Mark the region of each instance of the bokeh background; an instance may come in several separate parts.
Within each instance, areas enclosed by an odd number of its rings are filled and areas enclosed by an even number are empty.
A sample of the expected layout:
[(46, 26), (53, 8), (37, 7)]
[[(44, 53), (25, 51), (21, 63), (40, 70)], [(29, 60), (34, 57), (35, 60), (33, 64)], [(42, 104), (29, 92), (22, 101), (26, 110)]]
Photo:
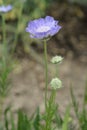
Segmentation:
[[(44, 72), (43, 49), (43, 45), (42, 41), (37, 40), (29, 38), (29, 34), (25, 32), (25, 29), (29, 21), (37, 18), (44, 17), (48, 15), (53, 16), (57, 21), (58, 19), (59, 23), (62, 27), (62, 28), (59, 33), (54, 36), (49, 40), (47, 44), (48, 48), (48, 52), (49, 74), (49, 83), (52, 76), (53, 78), (54, 70), (55, 68), (51, 65), (50, 60), (53, 56), (58, 55), (60, 55), (64, 57), (64, 61), (63, 62), (59, 67), (59, 76), (63, 83), (63, 88), (58, 91), (56, 100), (59, 105), (59, 110), (61, 114), (62, 117), (64, 113), (66, 106), (71, 102), (70, 91), (70, 85), (72, 84), (74, 92), (81, 108), (82, 102), (87, 72), (87, 0), (8, 0), (0, 0), (0, 4), (3, 4), (3, 1), (7, 4), (12, 4), (13, 8), (12, 11), (9, 12), (5, 14), (6, 21), (6, 36), (9, 53), (11, 52), (12, 48), (14, 48), (14, 56), (13, 60), (15, 60), (14, 67), (13, 71), (11, 72), (9, 76), (11, 80), (11, 88), (8, 95), (7, 95), (3, 105), (3, 112), (7, 106), (12, 105), (11, 109), (15, 114), (19, 108), (20, 109), (24, 111), (29, 115), (35, 111), (38, 106), (40, 106), (40, 109), (43, 114), (44, 110)], [(2, 32), (2, 19), (0, 15), (0, 49), (1, 51), (2, 49), (2, 39), (3, 41)], [(71, 114), (74, 119), (75, 119), (75, 114), (74, 116), (73, 110), (71, 110)], [(1, 58), (3, 54), (1, 52), (0, 50), (0, 56)], [(49, 91), (50, 93), (50, 89), (49, 87)]]

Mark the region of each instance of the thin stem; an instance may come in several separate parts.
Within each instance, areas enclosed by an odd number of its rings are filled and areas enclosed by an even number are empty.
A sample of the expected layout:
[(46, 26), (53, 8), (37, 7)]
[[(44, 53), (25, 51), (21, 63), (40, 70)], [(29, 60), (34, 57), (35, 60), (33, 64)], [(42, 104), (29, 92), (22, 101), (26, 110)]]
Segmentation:
[(5, 21), (5, 17), (3, 13), (2, 16), (2, 26), (3, 30), (2, 28), (3, 32), (3, 44), (4, 54), (6, 57), (6, 51), (7, 53), (6, 47), (7, 49), (6, 45), (7, 47), (6, 42), (6, 34)]
[(13, 46), (12, 51), (12, 55), (14, 53), (17, 43), (19, 31), (19, 28), (22, 16), (23, 7), (23, 3), (22, 5), (21, 3), (19, 11), (19, 15), (18, 19), (17, 28), (15, 32), (15, 37)]
[(52, 92), (48, 101), (49, 106), (48, 104), (47, 108), (46, 119), (46, 126), (45, 130), (51, 130), (52, 124), (52, 120), (54, 116), (55, 111), (54, 113), (53, 110), (55, 107), (56, 109), (55, 104), (55, 100), (56, 94), (56, 90), (52, 90)]
[(58, 64), (55, 64), (56, 72), (55, 71), (55, 76), (58, 77)]
[(44, 42), (44, 55), (45, 67), (45, 110), (47, 107), (47, 94), (48, 82), (48, 71), (47, 58), (47, 44), (45, 39)]
[(3, 106), (4, 98), (0, 96), (0, 121), (1, 119), (1, 118), (3, 110)]

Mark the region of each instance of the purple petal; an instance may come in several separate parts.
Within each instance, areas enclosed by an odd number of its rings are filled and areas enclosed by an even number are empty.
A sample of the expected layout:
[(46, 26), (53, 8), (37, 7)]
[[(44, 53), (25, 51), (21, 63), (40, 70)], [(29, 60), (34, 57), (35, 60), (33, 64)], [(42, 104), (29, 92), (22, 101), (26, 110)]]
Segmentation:
[(46, 25), (50, 26), (51, 27), (52, 27), (58, 24), (58, 21), (56, 20), (53, 19), (55, 18), (48, 16), (46, 16), (45, 21)]
[(50, 21), (48, 22), (53, 22), (54, 20), (54, 18), (50, 16), (46, 16), (45, 19), (46, 22)]
[(1, 7), (0, 5), (0, 12), (3, 12), (4, 13), (9, 11), (12, 10), (12, 6), (10, 5), (6, 6), (2, 5)]
[(51, 36), (56, 35), (54, 34), (58, 33), (61, 28), (61, 26), (57, 26), (53, 28), (52, 27), (52, 31), (51, 29), (48, 34)]
[(61, 28), (62, 27), (58, 25), (58, 21), (56, 20), (54, 20), (54, 18), (50, 16), (46, 16), (45, 18), (41, 18), (31, 21), (28, 23), (28, 27), (26, 28), (26, 32), (29, 32), (30, 33), (30, 37), (32, 38), (43, 39), (48, 37), (51, 36), (55, 35)]
[(28, 28), (27, 26), (26, 31), (31, 33), (35, 32), (38, 27), (38, 23), (37, 25), (34, 20), (33, 23), (31, 20), (28, 24)]
[(37, 26), (41, 26), (45, 24), (45, 22), (43, 18), (39, 18), (36, 23), (39, 25)]

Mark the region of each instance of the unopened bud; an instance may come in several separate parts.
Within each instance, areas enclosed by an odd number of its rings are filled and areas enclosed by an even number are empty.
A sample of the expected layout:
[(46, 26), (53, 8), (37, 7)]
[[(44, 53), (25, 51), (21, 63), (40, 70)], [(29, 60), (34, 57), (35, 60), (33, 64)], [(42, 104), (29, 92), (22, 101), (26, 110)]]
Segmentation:
[(64, 57), (58, 56), (54, 56), (51, 60), (52, 63), (55, 64), (60, 64), (62, 62), (63, 58)]
[(51, 87), (52, 88), (56, 90), (57, 89), (61, 88), (62, 86), (62, 81), (61, 80), (57, 78), (53, 78), (50, 83)]

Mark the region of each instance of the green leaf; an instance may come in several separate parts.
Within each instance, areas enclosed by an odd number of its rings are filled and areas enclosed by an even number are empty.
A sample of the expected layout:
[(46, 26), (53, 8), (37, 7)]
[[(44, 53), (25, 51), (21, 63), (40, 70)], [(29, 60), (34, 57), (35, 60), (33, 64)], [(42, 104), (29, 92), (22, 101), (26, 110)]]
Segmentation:
[(68, 130), (68, 126), (70, 115), (69, 117), (70, 111), (70, 105), (69, 105), (66, 110), (63, 122), (62, 129), (63, 130)]
[(10, 107), (10, 106), (6, 108), (4, 114), (5, 118), (4, 116), (5, 124), (5, 129), (8, 130), (9, 130), (9, 126), (8, 128), (9, 124), (7, 116), (8, 111), (9, 113)]
[(37, 108), (36, 114), (33, 125), (34, 125), (34, 129), (37, 130), (41, 130), (39, 129), (40, 127), (40, 117), (39, 108)]
[(87, 103), (87, 80), (86, 83), (84, 96), (84, 105), (86, 105)]
[(11, 125), (11, 130), (16, 130), (14, 120), (13, 115), (10, 111), (10, 113), (11, 121), (10, 119)]
[(71, 94), (72, 102), (76, 116), (77, 116), (77, 119), (79, 119), (78, 106), (78, 104), (74, 95), (72, 87), (70, 89)]
[(56, 112), (55, 116), (57, 127), (57, 128), (61, 128), (62, 126), (63, 121), (58, 112), (57, 114)]
[(30, 121), (27, 116), (28, 115), (24, 114), (20, 109), (18, 112), (18, 117), (17, 130), (31, 130), (31, 125)]

